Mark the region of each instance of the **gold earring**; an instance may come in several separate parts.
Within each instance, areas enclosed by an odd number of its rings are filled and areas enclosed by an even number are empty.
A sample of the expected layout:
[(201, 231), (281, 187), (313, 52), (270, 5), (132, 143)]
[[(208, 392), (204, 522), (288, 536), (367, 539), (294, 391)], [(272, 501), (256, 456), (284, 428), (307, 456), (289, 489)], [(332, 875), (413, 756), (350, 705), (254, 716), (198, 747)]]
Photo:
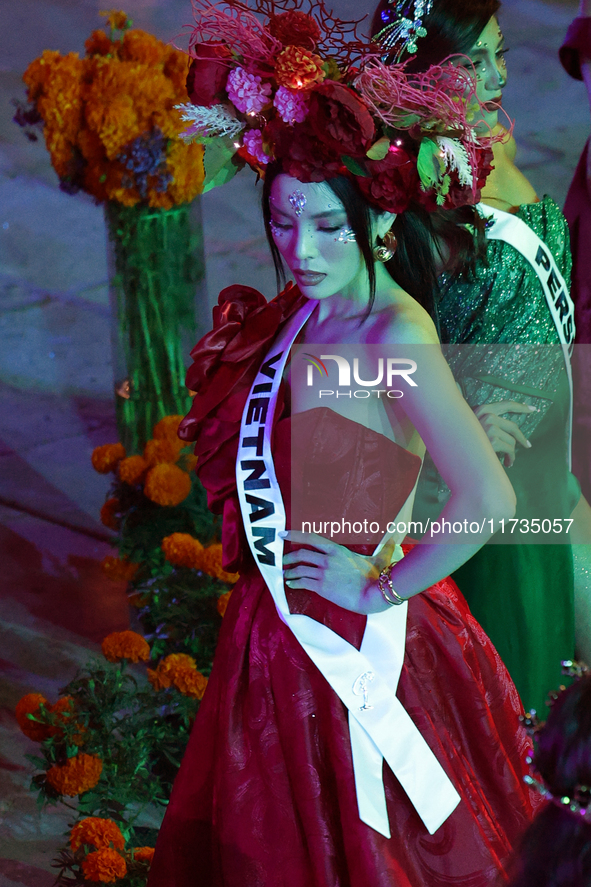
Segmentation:
[(385, 263), (392, 259), (397, 249), (397, 239), (394, 233), (389, 230), (381, 239), (382, 243), (377, 243), (373, 250), (373, 255), (376, 261)]

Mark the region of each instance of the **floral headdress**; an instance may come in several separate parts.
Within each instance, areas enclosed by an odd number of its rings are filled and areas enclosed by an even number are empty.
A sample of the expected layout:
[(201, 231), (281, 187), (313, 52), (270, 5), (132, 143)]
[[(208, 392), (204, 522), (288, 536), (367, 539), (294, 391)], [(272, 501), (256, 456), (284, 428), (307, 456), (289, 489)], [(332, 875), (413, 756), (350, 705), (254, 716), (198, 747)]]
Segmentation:
[[(579, 820), (591, 826), (591, 785), (577, 784), (572, 792), (572, 796), (554, 794), (545, 783), (536, 768), (535, 752), (527, 757), (526, 761), (530, 766), (532, 772), (524, 777), (524, 781), (548, 801), (571, 814)], [(562, 663), (562, 672), (567, 676), (577, 679), (591, 675), (591, 668), (583, 663), (565, 659)], [(533, 709), (521, 718), (526, 730), (534, 741), (538, 733), (543, 729), (544, 725), (539, 719), (536, 713)], [(551, 706), (566, 688), (562, 685), (559, 690), (551, 694), (546, 704)]]
[(426, 36), (427, 32), (423, 24), (423, 19), (430, 13), (434, 0), (393, 0), (388, 0), (388, 4), (381, 14), (381, 18), (385, 26), (373, 37), (373, 41), (378, 44), (384, 60), (390, 59), (397, 63), (401, 60), (406, 53), (414, 55), (417, 51), (417, 39)]
[(236, 0), (212, 3), (207, 0), (193, 0), (196, 25), (191, 35), (189, 53), (193, 57), (186, 86), (192, 103), (181, 106), (184, 119), (191, 123), (182, 137), (205, 144), (206, 189), (227, 181), (240, 165), (247, 163), (262, 176), (269, 161), (280, 161), (283, 171), (305, 183), (345, 174), (354, 178), (364, 196), (379, 209), (399, 213), (415, 200), (430, 209), (475, 203), (490, 168), (491, 148), (478, 143), (472, 127), (479, 114), (473, 77), (453, 65), (434, 66), (419, 74), (408, 74), (403, 64), (385, 66), (377, 57), (375, 45), (357, 37), (358, 22), (343, 22), (329, 15), (322, 0), (306, 0), (307, 12), (301, 9), (304, 0), (252, 0), (250, 7)]

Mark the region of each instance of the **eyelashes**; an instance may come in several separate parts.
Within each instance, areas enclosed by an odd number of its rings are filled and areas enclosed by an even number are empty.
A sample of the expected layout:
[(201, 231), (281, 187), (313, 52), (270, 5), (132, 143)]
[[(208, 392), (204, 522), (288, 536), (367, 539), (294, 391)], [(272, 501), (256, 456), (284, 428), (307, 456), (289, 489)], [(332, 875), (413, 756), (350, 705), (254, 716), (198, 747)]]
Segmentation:
[[(337, 236), (333, 238), (335, 242), (346, 243), (352, 243), (356, 242), (356, 234), (350, 226), (334, 226), (332, 227), (322, 227), (317, 229), (319, 233), (332, 235), (338, 232)], [(276, 238), (281, 238), (291, 229), (291, 225), (280, 225), (271, 219), (269, 224), (272, 235)]]

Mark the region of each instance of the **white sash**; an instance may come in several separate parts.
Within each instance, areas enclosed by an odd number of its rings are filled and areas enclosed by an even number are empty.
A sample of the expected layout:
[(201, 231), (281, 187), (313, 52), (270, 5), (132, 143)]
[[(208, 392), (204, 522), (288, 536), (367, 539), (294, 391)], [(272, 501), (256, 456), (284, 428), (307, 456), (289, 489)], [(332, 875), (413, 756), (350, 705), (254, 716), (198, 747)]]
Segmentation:
[(571, 365), (571, 358), (575, 335), (574, 308), (569, 289), (559, 269), (549, 248), (525, 222), (515, 215), (481, 203), (476, 206), (481, 216), (491, 221), (486, 230), (487, 239), (495, 239), (507, 242), (525, 258), (538, 276), (562, 346), (570, 393), (568, 440), (569, 469), (571, 466), (571, 447), (573, 412), (573, 389)]
[(393, 771), (429, 832), (433, 834), (456, 808), (460, 798), (447, 775), (395, 694), (402, 667), (405, 647), (407, 603), (368, 617), (360, 651), (327, 627), (305, 615), (290, 613), (285, 594), (282, 569), (283, 541), (277, 534), (286, 527), (285, 508), (275, 473), (270, 441), (278, 390), (291, 345), (317, 304), (311, 300), (291, 320), (275, 342), (257, 374), (243, 413), (236, 467), (237, 487), (245, 530), (252, 553), (283, 621), (348, 709), (353, 764), (360, 819), (389, 839), (390, 832), (382, 773), (384, 758)]

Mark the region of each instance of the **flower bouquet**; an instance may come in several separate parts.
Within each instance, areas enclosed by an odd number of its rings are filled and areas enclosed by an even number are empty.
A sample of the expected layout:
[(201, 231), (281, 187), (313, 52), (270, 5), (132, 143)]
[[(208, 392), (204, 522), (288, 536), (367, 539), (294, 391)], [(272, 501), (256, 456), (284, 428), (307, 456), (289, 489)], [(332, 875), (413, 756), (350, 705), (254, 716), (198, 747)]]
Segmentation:
[(107, 14), (108, 30), (95, 30), (87, 41), (85, 57), (48, 50), (30, 64), (24, 75), (30, 106), (17, 106), (16, 121), (25, 127), (29, 138), (36, 138), (35, 128), (42, 125), (45, 142), (62, 189), (68, 193), (85, 192), (104, 205), (111, 252), (109, 257), (114, 328), (113, 349), (119, 430), (125, 444), (134, 449), (144, 444), (154, 423), (166, 413), (185, 411), (189, 403), (183, 383), (185, 366), (182, 354), (195, 340), (195, 299), (197, 287), (204, 274), (201, 225), (198, 209), (189, 205), (204, 188), (203, 147), (180, 139), (183, 123), (177, 105), (186, 99), (187, 55), (141, 30), (132, 28), (126, 13), (113, 11)]

